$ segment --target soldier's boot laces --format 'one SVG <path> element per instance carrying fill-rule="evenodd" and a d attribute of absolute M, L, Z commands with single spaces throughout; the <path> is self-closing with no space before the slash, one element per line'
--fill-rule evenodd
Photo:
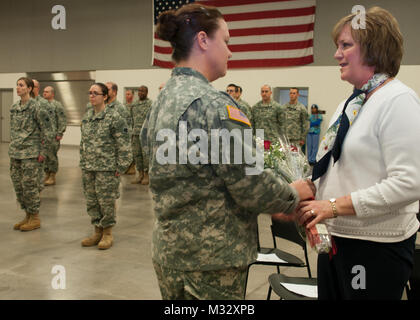
<path fill-rule="evenodd" d="M 93 235 L 89 237 L 82 240 L 81 245 L 85 247 L 88 247 L 96 245 L 99 243 L 102 237 L 103 229 L 99 227 L 95 226 L 94 233 Z"/>
<path fill-rule="evenodd" d="M 48 186 L 53 185 L 57 184 L 56 183 L 56 177 L 55 179 L 56 174 L 55 172 L 51 172 L 50 171 L 48 180 L 45 181 L 44 185 Z"/>
<path fill-rule="evenodd" d="M 144 172 L 143 171 L 139 171 L 139 174 L 137 178 L 135 177 L 133 181 L 132 180 L 131 184 L 139 184 L 141 183 L 144 176 Z"/>
<path fill-rule="evenodd" d="M 30 216 L 27 223 L 24 224 L 20 226 L 20 230 L 23 231 L 31 231 L 41 227 L 40 221 L 39 214 L 37 213 L 33 214 L 30 214 Z"/>
<path fill-rule="evenodd" d="M 112 227 L 108 227 L 103 229 L 103 233 L 102 238 L 98 245 L 98 248 L 102 250 L 108 249 L 112 246 L 113 242 L 113 238 L 111 230 L 112 230 Z"/>
<path fill-rule="evenodd" d="M 29 221 L 30 215 L 31 214 L 27 213 L 26 214 L 25 218 L 21 221 L 15 224 L 13 228 L 15 229 L 13 230 L 20 230 L 20 227 L 25 224 Z"/>
<path fill-rule="evenodd" d="M 141 182 L 142 185 L 148 185 L 149 183 L 149 177 L 148 172 L 144 172 L 144 176 Z"/>

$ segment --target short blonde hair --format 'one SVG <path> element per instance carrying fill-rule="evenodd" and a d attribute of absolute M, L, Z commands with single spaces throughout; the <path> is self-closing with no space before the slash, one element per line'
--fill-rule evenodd
<path fill-rule="evenodd" d="M 358 29 L 351 28 L 352 38 L 359 44 L 363 60 L 366 65 L 375 67 L 375 73 L 387 73 L 390 77 L 394 77 L 398 74 L 403 54 L 403 38 L 397 21 L 388 10 L 378 7 L 372 7 L 366 11 L 365 21 L 366 27 Z M 356 15 L 355 13 L 342 18 L 334 27 L 332 33 L 332 37 L 336 45 L 340 34 L 345 26 L 349 24 L 351 27 L 351 22 Z"/>

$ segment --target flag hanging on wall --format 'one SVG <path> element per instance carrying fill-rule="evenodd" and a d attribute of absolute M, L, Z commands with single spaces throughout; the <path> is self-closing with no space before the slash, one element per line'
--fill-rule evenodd
<path fill-rule="evenodd" d="M 228 63 L 228 68 L 256 68 L 277 67 L 306 65 L 313 62 L 313 37 L 315 16 L 316 0 L 203 0 L 199 1 L 183 0 L 154 0 L 154 26 L 156 27 L 157 18 L 161 12 L 178 8 L 187 3 L 201 3 L 218 8 L 228 25 L 230 36 L 229 47 L 232 53 L 232 57 Z M 153 55 L 153 65 L 171 69 L 174 66 L 171 59 L 172 49 L 169 42 L 160 40 L 154 32 Z"/>

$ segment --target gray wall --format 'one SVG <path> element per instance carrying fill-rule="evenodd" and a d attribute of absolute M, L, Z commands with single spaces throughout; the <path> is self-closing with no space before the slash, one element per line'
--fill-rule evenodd
<path fill-rule="evenodd" d="M 420 65 L 420 55 L 418 54 L 420 47 L 420 39 L 419 35 L 420 29 L 420 21 L 419 17 L 420 9 L 420 1 L 416 0 L 317 0 L 317 5 L 315 26 L 314 39 L 314 65 L 323 66 L 336 65 L 333 55 L 336 49 L 331 37 L 331 32 L 336 22 L 341 18 L 351 13 L 351 10 L 354 5 L 363 5 L 367 9 L 374 6 L 380 6 L 390 11 L 395 17 L 399 23 L 401 31 L 404 37 L 404 55 L 402 64 L 407 65 Z"/>
<path fill-rule="evenodd" d="M 123 0 L 119 1 L 99 0 L 1 0 L 0 5 L 0 72 L 74 71 L 79 70 L 138 69 L 150 67 L 151 56 L 152 14 L 152 5 L 150 0 Z M 54 16 L 51 12 L 52 7 L 57 4 L 62 4 L 66 9 L 67 30 L 52 30 L 51 21 Z"/>
<path fill-rule="evenodd" d="M 0 72 L 5 73 L 51 71 L 101 70 L 150 69 L 152 57 L 152 0 L 123 0 L 119 1 L 105 0 L 19 0 L 0 0 Z M 420 45 L 420 22 L 417 16 L 420 11 L 420 0 L 382 0 L 378 1 L 366 0 L 317 0 L 314 46 L 314 66 L 337 65 L 332 57 L 335 49 L 330 36 L 332 28 L 339 18 L 350 13 L 353 5 L 360 4 L 368 8 L 374 5 L 379 5 L 391 11 L 399 22 L 405 38 L 405 55 L 402 64 L 411 65 L 420 65 L 420 56 L 416 53 Z M 55 4 L 62 4 L 66 9 L 66 30 L 52 30 L 51 21 L 54 16 L 50 11 Z"/>

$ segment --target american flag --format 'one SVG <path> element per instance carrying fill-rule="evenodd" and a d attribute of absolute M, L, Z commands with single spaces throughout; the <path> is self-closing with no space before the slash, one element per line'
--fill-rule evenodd
<path fill-rule="evenodd" d="M 229 105 L 226 105 L 229 117 L 231 119 L 247 124 L 250 126 L 251 126 L 251 124 L 249 120 L 245 114 L 239 109 L 233 106 Z"/>
<path fill-rule="evenodd" d="M 203 0 L 199 1 L 177 0 L 154 0 L 154 22 L 156 27 L 157 18 L 161 12 L 172 9 L 176 9 L 187 3 L 200 3 L 216 7 L 221 11 L 228 25 L 230 36 L 229 47 L 233 54 L 228 64 L 228 68 L 254 68 L 296 66 L 309 64 L 313 62 L 313 40 L 316 0 Z M 174 66 L 171 59 L 172 50 L 169 42 L 161 40 L 154 33 L 153 56 L 153 65 L 171 69 Z"/>

